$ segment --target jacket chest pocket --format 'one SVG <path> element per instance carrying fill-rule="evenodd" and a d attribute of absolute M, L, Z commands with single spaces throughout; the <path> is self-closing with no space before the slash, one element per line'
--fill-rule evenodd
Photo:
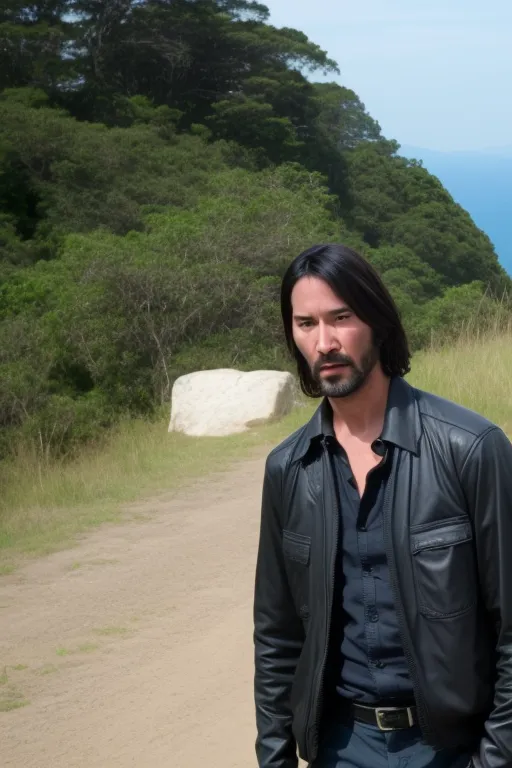
<path fill-rule="evenodd" d="M 311 543 L 310 537 L 287 530 L 283 530 L 282 537 L 284 559 L 287 577 L 298 615 L 304 620 L 309 618 L 310 611 L 309 606 L 309 570 Z"/>
<path fill-rule="evenodd" d="M 477 600 L 477 585 L 471 525 L 465 517 L 421 527 L 411 530 L 411 548 L 419 609 L 422 615 L 430 619 L 443 619 L 457 617 L 472 609 Z"/>

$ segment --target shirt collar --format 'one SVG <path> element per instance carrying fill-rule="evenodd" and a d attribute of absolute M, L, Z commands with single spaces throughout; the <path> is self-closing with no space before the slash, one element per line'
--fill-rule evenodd
<path fill-rule="evenodd" d="M 402 377 L 392 377 L 390 384 L 383 428 L 380 438 L 383 442 L 392 444 L 417 455 L 419 451 L 418 445 L 421 432 L 421 420 L 413 388 Z M 315 443 L 324 443 L 334 437 L 332 418 L 332 409 L 327 398 L 324 398 L 303 431 L 296 447 L 294 462 L 303 459 Z"/>

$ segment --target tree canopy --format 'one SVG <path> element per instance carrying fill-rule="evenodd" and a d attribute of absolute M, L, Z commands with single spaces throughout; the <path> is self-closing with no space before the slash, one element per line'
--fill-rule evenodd
<path fill-rule="evenodd" d="M 125 414 L 150 413 L 169 400 L 173 379 L 187 370 L 223 365 L 284 368 L 289 366 L 280 331 L 278 305 L 279 280 L 291 257 L 315 242 L 342 241 L 359 249 L 378 269 L 399 303 L 414 348 L 420 348 L 437 331 L 447 332 L 510 290 L 510 280 L 499 264 L 491 242 L 437 180 L 419 164 L 400 157 L 398 144 L 385 136 L 356 93 L 335 82 L 314 82 L 315 73 L 338 75 L 337 63 L 299 30 L 271 26 L 266 6 L 245 0 L 46 0 L 29 4 L 12 1 L 0 10 L 0 423 L 3 453 L 18 438 L 36 439 L 46 452 L 67 452 Z"/>

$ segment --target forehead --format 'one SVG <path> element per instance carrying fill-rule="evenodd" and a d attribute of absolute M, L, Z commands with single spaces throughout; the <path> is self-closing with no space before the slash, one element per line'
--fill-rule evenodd
<path fill-rule="evenodd" d="M 347 306 L 346 301 L 334 292 L 327 282 L 319 278 L 313 277 L 304 277 L 299 279 L 293 289 L 291 296 L 291 301 L 293 312 L 297 314 L 311 315 L 318 314 Z"/>

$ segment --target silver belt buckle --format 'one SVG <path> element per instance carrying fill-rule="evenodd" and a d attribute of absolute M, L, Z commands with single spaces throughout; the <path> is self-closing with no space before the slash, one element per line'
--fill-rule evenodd
<path fill-rule="evenodd" d="M 388 732 L 396 730 L 400 730 L 392 727 L 387 727 L 383 724 L 383 720 L 385 716 L 386 712 L 394 711 L 398 711 L 404 709 L 400 707 L 383 707 L 375 710 L 377 723 L 379 730 L 383 732 Z M 409 726 L 413 728 L 414 720 L 412 710 L 409 706 L 408 708 L 405 708 L 407 713 Z"/>

